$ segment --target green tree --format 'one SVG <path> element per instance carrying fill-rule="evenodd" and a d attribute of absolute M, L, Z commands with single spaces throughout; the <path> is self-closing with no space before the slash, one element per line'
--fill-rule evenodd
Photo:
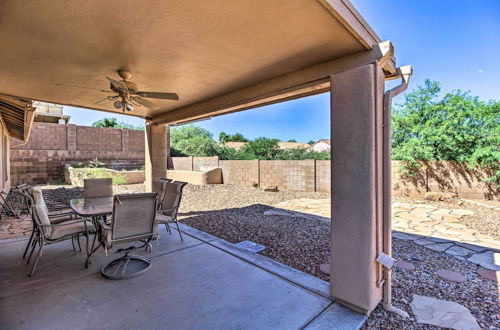
<path fill-rule="evenodd" d="M 308 159 L 323 160 L 331 160 L 331 155 L 330 151 L 320 151 L 322 152 L 310 151 L 305 149 L 295 148 L 297 149 L 279 150 L 274 159 L 281 160 L 304 160 Z"/>
<path fill-rule="evenodd" d="M 410 174 L 415 169 L 426 166 L 425 162 L 436 160 L 453 161 L 466 163 L 471 168 L 479 166 L 490 171 L 492 175 L 490 179 L 500 186 L 500 102 L 484 102 L 466 92 L 455 90 L 440 97 L 441 90 L 438 82 L 425 80 L 424 86 L 419 86 L 413 91 L 407 95 L 403 103 L 395 107 L 393 115 L 393 159 L 401 160 Z"/>
<path fill-rule="evenodd" d="M 296 142 L 298 141 L 294 139 L 290 139 L 286 142 Z"/>
<path fill-rule="evenodd" d="M 248 142 L 248 139 L 243 136 L 243 135 L 239 133 L 236 133 L 228 137 L 227 142 Z"/>
<path fill-rule="evenodd" d="M 310 142 L 306 142 L 311 145 L 317 142 L 313 140 L 308 141 Z"/>
<path fill-rule="evenodd" d="M 277 139 L 271 139 L 263 137 L 259 137 L 254 140 L 247 142 L 240 150 L 243 155 L 254 156 L 250 159 L 266 159 L 270 160 L 275 157 L 279 150 L 278 146 L 279 140 Z"/>
<path fill-rule="evenodd" d="M 120 129 L 124 129 L 141 130 L 145 128 L 142 126 L 136 126 L 123 122 L 118 122 L 117 118 L 111 117 L 107 117 L 93 123 L 92 126 L 95 127 L 115 128 Z"/>
<path fill-rule="evenodd" d="M 174 127 L 171 131 L 170 139 L 171 145 L 171 156 L 213 156 L 217 154 L 215 143 L 212 138 L 212 134 L 203 128 L 191 125 L 188 125 L 180 127 Z"/>
<path fill-rule="evenodd" d="M 219 142 L 224 143 L 228 142 L 229 136 L 227 133 L 223 132 L 222 131 L 219 135 Z"/>

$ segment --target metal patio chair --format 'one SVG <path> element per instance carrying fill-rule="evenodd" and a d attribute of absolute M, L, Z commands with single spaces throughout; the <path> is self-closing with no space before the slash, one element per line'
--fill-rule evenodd
<path fill-rule="evenodd" d="M 115 195 L 113 201 L 113 211 L 110 225 L 103 219 L 98 220 L 100 228 L 100 242 L 104 248 L 106 253 L 109 251 L 116 253 L 125 253 L 122 257 L 118 258 L 103 266 L 101 272 L 103 276 L 108 279 L 124 279 L 134 277 L 143 273 L 149 269 L 151 265 L 151 260 L 145 257 L 131 254 L 135 250 L 147 247 L 156 236 L 155 223 L 156 206 L 158 199 L 158 193 L 142 193 L 138 194 L 127 194 Z M 124 248 L 122 244 L 132 243 L 137 243 Z"/>
<path fill-rule="evenodd" d="M 164 224 L 171 235 L 169 223 L 175 223 L 182 242 L 183 238 L 178 224 L 177 217 L 179 207 L 181 202 L 183 189 L 187 182 L 175 181 L 171 182 L 165 182 L 165 192 L 156 216 L 156 224 Z"/>
<path fill-rule="evenodd" d="M 28 215 L 31 217 L 33 226 L 30 238 L 27 244 L 22 257 L 25 258 L 31 244 L 34 243 L 34 239 L 38 232 L 38 227 L 34 220 L 32 212 L 33 206 L 38 205 L 43 207 L 48 216 L 49 220 L 51 224 L 57 224 L 77 219 L 77 216 L 72 211 L 64 212 L 49 212 L 43 197 L 42 189 L 39 187 L 33 187 L 29 186 L 21 188 L 19 191 L 23 196 L 27 209 L 29 210 Z M 73 249 L 76 250 L 75 245 L 72 239 Z M 78 244 L 80 247 L 79 237 L 77 237 Z"/>
<path fill-rule="evenodd" d="M 84 179 L 84 198 L 102 197 L 106 197 L 113 196 L 112 178 L 101 178 L 97 179 Z"/>
<path fill-rule="evenodd" d="M 36 203 L 32 207 L 32 216 L 36 229 L 34 233 L 31 251 L 29 255 L 27 263 L 29 263 L 37 244 L 39 247 L 36 257 L 30 272 L 28 276 L 32 277 L 35 271 L 38 262 L 42 254 L 43 246 L 56 243 L 71 239 L 74 247 L 74 243 L 73 239 L 82 235 L 86 236 L 87 240 L 87 252 L 88 250 L 88 241 L 90 232 L 92 232 L 94 228 L 90 221 L 86 219 L 71 220 L 59 223 L 51 223 L 46 207 L 40 203 Z"/>

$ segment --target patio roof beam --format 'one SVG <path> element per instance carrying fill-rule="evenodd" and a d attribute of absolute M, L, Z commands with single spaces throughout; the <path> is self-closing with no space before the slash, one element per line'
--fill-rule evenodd
<path fill-rule="evenodd" d="M 316 65 L 288 74 L 208 100 L 169 111 L 152 118 L 152 123 L 158 125 L 180 123 L 247 109 L 319 93 L 328 90 L 330 75 L 338 73 L 375 62 L 381 66 L 387 76 L 395 75 L 395 61 L 393 57 L 394 51 L 391 41 L 386 41 L 376 45 L 370 50 L 343 57 L 338 59 Z"/>
<path fill-rule="evenodd" d="M 353 36 L 367 49 L 372 49 L 372 46 L 381 42 L 381 39 L 357 11 L 349 1 L 339 0 L 318 0 L 345 28 L 350 31 Z"/>

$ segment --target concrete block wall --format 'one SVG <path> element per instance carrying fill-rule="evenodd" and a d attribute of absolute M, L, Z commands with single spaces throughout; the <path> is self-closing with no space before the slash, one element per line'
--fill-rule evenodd
<path fill-rule="evenodd" d="M 222 177 L 223 183 L 229 184 L 233 184 L 247 186 L 252 186 L 259 183 L 259 160 L 220 160 L 218 166 L 222 168 Z"/>
<path fill-rule="evenodd" d="M 451 192 L 456 193 L 460 198 L 483 199 L 500 199 L 500 189 L 492 182 L 484 181 L 493 174 L 483 170 L 473 169 L 469 169 L 466 164 L 462 164 L 448 161 L 430 162 L 423 166 L 419 172 L 413 177 L 409 177 L 401 171 L 401 162 L 397 161 L 392 161 L 392 168 L 393 196 L 408 196 L 423 197 L 427 191 L 439 192 Z"/>
<path fill-rule="evenodd" d="M 213 156 L 215 157 L 192 157 L 193 165 L 193 170 L 195 171 L 199 171 L 204 168 L 214 168 L 219 166 L 219 160 L 217 156 Z"/>
<path fill-rule="evenodd" d="M 316 191 L 323 192 L 331 192 L 331 160 L 316 160 L 316 169 L 315 173 L 316 181 Z"/>
<path fill-rule="evenodd" d="M 277 186 L 281 190 L 315 191 L 315 160 L 302 160 L 298 161 L 286 160 L 264 160 L 260 162 L 260 187 Z"/>
<path fill-rule="evenodd" d="M 44 183 L 59 180 L 64 177 L 64 165 L 88 161 L 96 158 L 116 169 L 130 169 L 139 168 L 144 165 L 144 132 L 125 129 L 100 128 L 35 122 L 32 128 L 30 139 L 25 145 L 20 145 L 18 140 L 12 139 L 10 155 L 11 163 L 11 179 L 13 185 L 24 183 Z"/>
<path fill-rule="evenodd" d="M 183 170 L 193 170 L 193 157 L 169 157 L 169 164 L 168 169 Z"/>

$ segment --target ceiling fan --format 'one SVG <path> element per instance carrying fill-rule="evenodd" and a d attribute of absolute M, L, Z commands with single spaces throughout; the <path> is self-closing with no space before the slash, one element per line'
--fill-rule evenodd
<path fill-rule="evenodd" d="M 127 80 L 133 77 L 131 73 L 122 69 L 116 71 L 123 80 L 116 80 L 106 76 L 106 78 L 110 83 L 110 90 L 104 90 L 81 86 L 62 84 L 55 84 L 62 86 L 98 90 L 102 92 L 116 94 L 108 96 L 103 99 L 96 102 L 95 104 L 99 104 L 105 101 L 114 101 L 113 104 L 116 109 L 121 109 L 123 112 L 128 111 L 133 111 L 136 106 L 144 106 L 150 109 L 155 109 L 159 106 L 146 98 L 170 100 L 179 100 L 178 95 L 174 93 L 141 91 L 136 83 Z"/>

